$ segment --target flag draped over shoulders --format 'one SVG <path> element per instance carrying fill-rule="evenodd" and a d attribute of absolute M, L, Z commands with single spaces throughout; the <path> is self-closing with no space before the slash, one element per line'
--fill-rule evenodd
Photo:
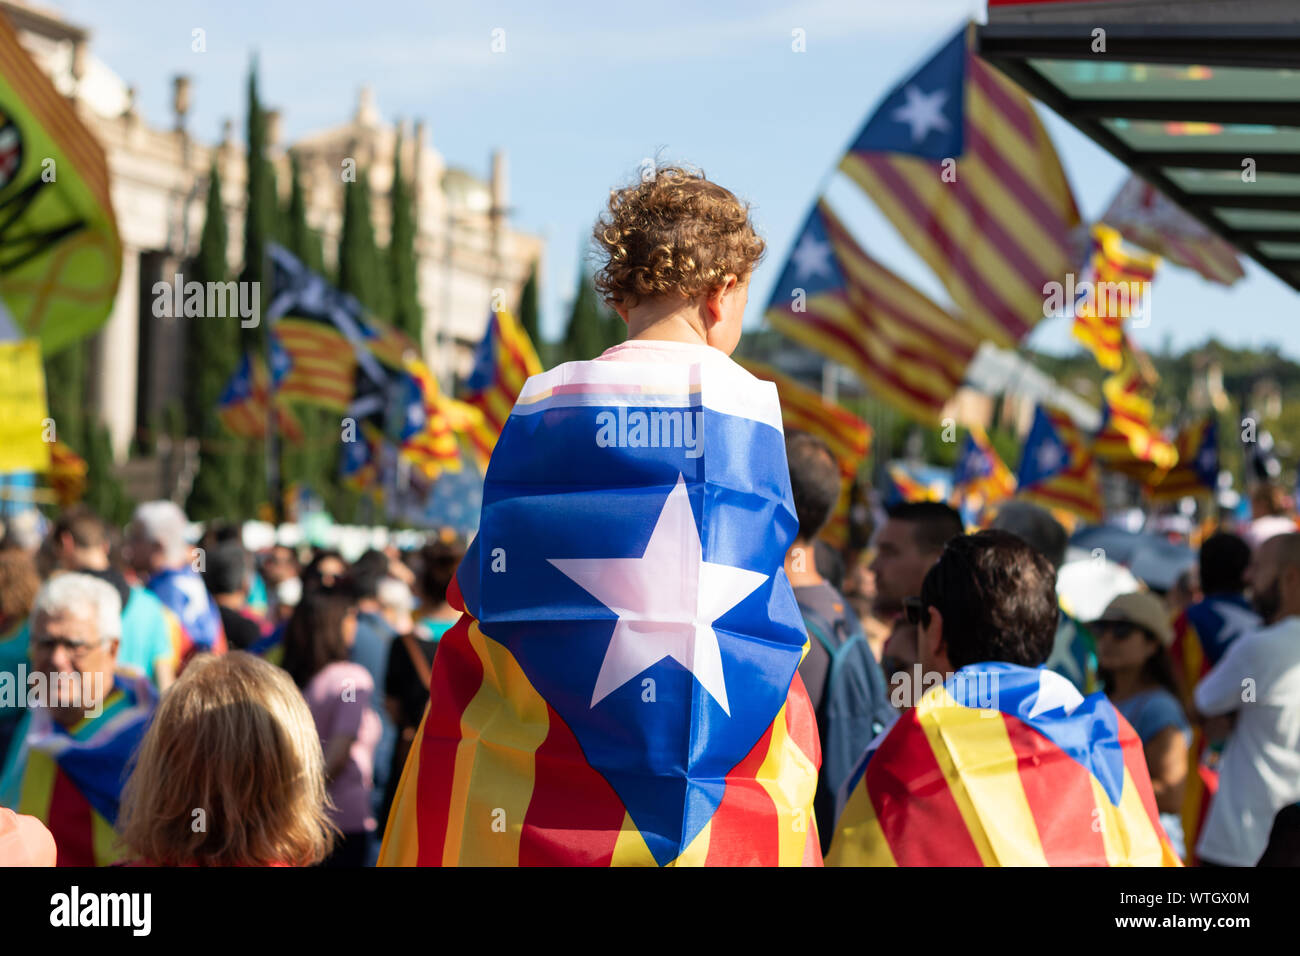
<path fill-rule="evenodd" d="M 850 783 L 827 861 L 828 865 L 977 866 L 1180 866 L 1160 824 L 1141 743 L 1130 725 L 1100 692 L 1084 698 L 1067 679 L 1049 670 L 997 662 L 963 667 L 944 684 L 932 688 L 874 745 Z"/>
<path fill-rule="evenodd" d="M 0 802 L 41 820 L 56 838 L 59 865 L 103 866 L 115 862 L 120 854 L 113 829 L 117 819 L 121 791 L 129 772 L 129 764 L 144 735 L 156 705 L 156 693 L 147 679 L 133 672 L 119 671 L 98 715 L 88 716 L 70 729 L 60 726 L 45 707 L 32 710 L 23 738 L 12 745 L 10 763 L 0 790 Z"/>
<path fill-rule="evenodd" d="M 463 615 L 441 641 L 432 672 L 431 700 L 403 774 L 380 856 L 386 865 L 820 865 L 812 805 L 820 756 L 814 714 L 797 670 L 807 639 L 782 560 L 796 529 L 776 391 L 719 353 L 704 350 L 690 363 L 573 362 L 528 379 L 503 428 L 485 477 L 480 529 L 448 593 Z"/>

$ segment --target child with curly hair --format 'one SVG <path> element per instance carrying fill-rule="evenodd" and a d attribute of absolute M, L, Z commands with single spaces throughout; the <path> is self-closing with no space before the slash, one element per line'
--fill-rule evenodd
<path fill-rule="evenodd" d="M 702 348 L 712 348 L 730 356 L 739 342 L 751 275 L 766 247 L 751 224 L 749 207 L 728 190 L 705 178 L 703 172 L 679 166 L 667 166 L 647 171 L 647 177 L 611 192 L 607 209 L 594 226 L 593 240 L 606 261 L 595 277 L 595 288 L 628 325 L 628 341 L 605 352 L 600 359 L 645 362 L 698 360 Z"/>

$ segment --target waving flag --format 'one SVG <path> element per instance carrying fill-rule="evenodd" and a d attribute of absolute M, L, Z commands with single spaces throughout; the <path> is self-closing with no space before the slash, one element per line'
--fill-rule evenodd
<path fill-rule="evenodd" d="M 1100 521 L 1102 516 L 1100 478 L 1094 457 L 1071 418 L 1063 411 L 1038 405 L 1029 434 L 1024 443 L 1017 481 L 1019 497 L 1050 509 L 1057 509 L 1072 513 L 1090 522 Z"/>
<path fill-rule="evenodd" d="M 138 674 L 119 672 L 99 714 L 65 728 L 54 720 L 48 708 L 36 708 L 30 714 L 24 736 L 12 745 L 9 764 L 0 787 L 0 804 L 39 818 L 51 831 L 57 843 L 59 866 L 104 866 L 116 862 L 120 855 L 113 829 L 118 817 L 120 796 L 128 771 L 129 761 L 142 740 L 156 704 L 156 694 L 148 680 Z"/>
<path fill-rule="evenodd" d="M 1016 479 L 998 455 L 982 426 L 972 425 L 961 449 L 952 475 L 954 506 L 962 505 L 976 516 L 986 507 L 1010 497 L 1016 491 Z"/>
<path fill-rule="evenodd" d="M 406 372 L 416 386 L 419 403 L 423 413 L 421 423 L 417 429 L 404 437 L 399 453 L 412 463 L 426 478 L 434 479 L 444 471 L 457 472 L 461 467 L 461 455 L 455 426 L 463 419 L 448 414 L 448 406 L 456 403 L 442 395 L 431 371 L 423 361 L 409 354 L 405 361 Z"/>
<path fill-rule="evenodd" d="M 1094 440 L 1093 450 L 1100 463 L 1141 481 L 1150 482 L 1174 466 L 1178 460 L 1178 451 L 1153 424 L 1154 406 L 1133 346 L 1125 340 L 1120 350 L 1121 367 L 1103 382 L 1103 420 Z"/>
<path fill-rule="evenodd" d="M 904 502 L 939 501 L 945 496 L 937 487 L 927 483 L 915 476 L 900 464 L 890 464 L 887 469 L 892 486 L 888 495 L 889 503 Z"/>
<path fill-rule="evenodd" d="M 752 377 L 719 352 L 690 365 L 576 361 L 529 379 L 503 429 L 485 478 L 479 530 L 448 595 L 463 617 L 442 639 L 434 661 L 430 703 L 402 777 L 381 852 L 381 864 L 482 865 L 792 865 L 821 863 L 812 806 L 820 757 L 811 705 L 797 670 L 807 639 L 782 560 L 797 530 L 775 387 Z"/>
<path fill-rule="evenodd" d="M 872 430 L 868 424 L 839 405 L 824 400 L 820 394 L 770 366 L 758 362 L 740 361 L 741 366 L 761 380 L 770 381 L 776 385 L 781 406 L 783 424 L 786 431 L 805 431 L 824 441 L 830 449 L 840 467 L 842 481 L 840 498 L 829 522 L 820 536 L 836 547 L 843 547 L 848 541 L 848 522 L 851 492 L 854 480 L 871 447 Z"/>
<path fill-rule="evenodd" d="M 1029 99 L 1015 85 L 970 50 L 969 30 L 964 27 L 932 58 L 890 92 L 868 120 L 839 167 L 863 189 L 946 286 L 959 312 L 985 337 L 1004 347 L 1016 344 L 1044 317 L 1044 286 L 1073 272 L 1083 253 L 1072 236 L 1081 221 L 1058 156 Z"/>
<path fill-rule="evenodd" d="M 1161 826 L 1141 743 L 1131 726 L 1100 692 L 1084 698 L 1066 678 L 1049 670 L 998 662 L 969 665 L 932 689 L 883 736 L 852 779 L 827 860 L 827 865 L 928 866 L 1180 866 Z"/>
<path fill-rule="evenodd" d="M 974 330 L 951 316 L 916 289 L 865 254 L 824 202 L 819 201 L 806 221 L 765 313 L 770 324 L 785 336 L 854 369 L 876 397 L 921 422 L 937 422 L 942 408 L 960 385 L 980 340 Z"/>
<path fill-rule="evenodd" d="M 121 270 L 121 248 L 110 195 L 109 172 L 102 146 L 81 121 L 70 99 L 58 91 L 25 50 L 6 15 L 0 17 L 0 304 L 27 336 L 39 339 L 42 353 L 48 356 L 94 332 L 106 321 L 113 306 Z"/>
<path fill-rule="evenodd" d="M 1072 335 L 1091 351 L 1101 367 L 1113 372 L 1119 372 L 1123 366 L 1125 341 L 1124 320 L 1151 304 L 1143 299 L 1159 262 L 1159 257 L 1128 252 L 1123 247 L 1122 236 L 1115 230 L 1100 223 L 1093 225 L 1091 251 L 1085 275 L 1088 287 L 1081 282 L 1077 297 Z"/>
<path fill-rule="evenodd" d="M 265 363 L 260 357 L 245 353 L 218 399 L 218 415 L 226 429 L 236 436 L 251 438 L 265 437 L 269 403 L 271 399 L 271 381 Z M 289 408 L 277 404 L 276 413 L 279 431 L 287 439 L 296 443 L 303 438 L 300 424 Z"/>
<path fill-rule="evenodd" d="M 473 422 L 470 437 L 481 466 L 485 467 L 517 396 L 527 378 L 541 372 L 541 363 L 526 332 L 507 310 L 492 310 L 484 334 L 475 352 L 473 369 L 466 383 L 464 401 L 482 411 L 482 422 Z"/>
<path fill-rule="evenodd" d="M 1216 235 L 1153 187 L 1135 175 L 1131 175 L 1118 191 L 1101 220 L 1122 234 L 1131 242 L 1166 258 L 1176 265 L 1192 269 L 1208 280 L 1229 286 L 1244 276 L 1235 248 Z"/>
<path fill-rule="evenodd" d="M 1219 469 L 1219 456 L 1216 421 L 1212 416 L 1187 426 L 1179 432 L 1174 444 L 1178 454 L 1178 463 L 1146 490 L 1152 502 L 1176 501 L 1187 496 L 1212 494 L 1217 485 Z"/>
<path fill-rule="evenodd" d="M 83 497 L 86 487 L 86 479 L 88 472 L 88 463 L 64 442 L 57 440 L 51 444 L 50 453 L 51 462 L 48 477 L 49 484 L 54 491 L 58 505 L 62 508 L 69 508 Z"/>

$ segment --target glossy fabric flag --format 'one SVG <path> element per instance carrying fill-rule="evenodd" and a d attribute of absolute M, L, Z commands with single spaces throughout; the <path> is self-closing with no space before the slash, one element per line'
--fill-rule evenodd
<path fill-rule="evenodd" d="M 70 99 L 58 91 L 25 50 L 6 16 L 0 16 L 0 301 L 25 334 L 39 340 L 42 354 L 50 355 L 94 332 L 106 321 L 113 306 L 121 270 L 121 248 L 111 201 L 108 167 L 102 147 L 79 118 Z"/>
<path fill-rule="evenodd" d="M 971 665 L 926 692 L 874 746 L 847 787 L 847 800 L 838 822 L 826 865 L 917 866 L 1180 866 L 1161 826 L 1142 747 L 1135 731 L 1100 692 L 1084 698 L 1069 680 L 1050 670 L 997 662 Z"/>
<path fill-rule="evenodd" d="M 1178 464 L 1159 478 L 1158 482 L 1147 489 L 1149 499 L 1154 503 L 1177 501 L 1183 497 L 1212 494 L 1217 485 L 1219 469 L 1219 457 L 1216 420 L 1212 416 L 1187 426 L 1179 432 L 1174 444 L 1178 454 Z"/>
<path fill-rule="evenodd" d="M 1017 479 L 1018 497 L 1050 509 L 1059 509 L 1078 516 L 1089 522 L 1100 522 L 1102 515 L 1102 504 L 1099 472 L 1093 454 L 1073 420 L 1063 411 L 1039 405 L 1024 444 Z"/>
<path fill-rule="evenodd" d="M 1150 390 L 1142 374 L 1133 347 L 1126 342 L 1121 347 L 1121 367 L 1103 381 L 1103 421 L 1093 441 L 1093 452 L 1101 464 L 1141 481 L 1151 483 L 1178 463 L 1178 451 L 1153 423 L 1154 407 Z"/>
<path fill-rule="evenodd" d="M 820 536 L 835 547 L 842 548 L 848 543 L 848 521 L 852 484 L 871 447 L 872 430 L 869 425 L 838 404 L 828 402 L 817 392 L 766 364 L 749 361 L 740 361 L 741 366 L 760 379 L 773 382 L 777 386 L 784 428 L 788 431 L 804 431 L 826 442 L 840 467 L 842 481 L 840 498 L 828 523 Z"/>
<path fill-rule="evenodd" d="M 889 495 L 890 503 L 901 502 L 939 501 L 944 497 L 940 492 L 913 475 L 905 468 L 896 464 L 890 464 L 887 470 L 892 486 Z"/>
<path fill-rule="evenodd" d="M 119 672 L 98 716 L 88 717 L 66 729 L 53 720 L 50 711 L 44 707 L 32 709 L 23 737 L 11 748 L 11 761 L 0 784 L 0 804 L 39 818 L 56 837 L 59 866 L 105 866 L 117 861 L 120 853 L 113 828 L 117 819 L 121 791 L 129 771 L 129 764 L 146 731 L 156 703 L 156 693 L 147 679 L 137 673 Z"/>
<path fill-rule="evenodd" d="M 415 384 L 422 413 L 421 423 L 417 429 L 404 437 L 399 451 L 401 456 L 412 463 L 426 479 L 434 479 L 445 471 L 458 472 L 461 468 L 461 451 L 454 425 L 461 420 L 453 414 L 448 414 L 448 406 L 456 403 L 441 394 L 436 379 L 425 363 L 414 355 L 408 355 L 404 365 L 407 374 Z"/>
<path fill-rule="evenodd" d="M 218 416 L 228 431 L 239 437 L 254 438 L 265 438 L 268 411 L 271 400 L 271 380 L 264 361 L 246 352 L 219 397 L 217 406 Z M 301 427 L 296 417 L 288 407 L 277 405 L 276 413 L 279 432 L 290 442 L 299 442 L 303 438 Z"/>
<path fill-rule="evenodd" d="M 959 313 L 985 337 L 1006 348 L 1019 342 L 1044 315 L 1044 285 L 1064 282 L 1084 256 L 1082 240 L 1073 237 L 1081 219 L 1055 149 L 1028 98 L 1018 87 L 970 50 L 970 30 L 964 27 L 933 57 L 886 95 L 842 160 L 840 168 L 863 189 L 946 286 Z"/>
<path fill-rule="evenodd" d="M 482 412 L 482 421 L 471 422 L 470 438 L 481 467 L 485 467 L 523 384 L 529 377 L 542 371 L 540 360 L 525 330 L 509 312 L 492 310 L 484 334 L 475 352 L 473 369 L 465 385 L 464 401 Z"/>
<path fill-rule="evenodd" d="M 1194 270 L 1206 279 L 1229 286 L 1245 276 L 1236 249 L 1136 175 L 1131 175 L 1117 193 L 1101 220 L 1121 233 L 1131 242 L 1164 257 L 1174 264 Z"/>
<path fill-rule="evenodd" d="M 1160 257 L 1125 251 L 1121 234 L 1099 222 L 1092 227 L 1092 243 L 1084 280 L 1089 286 L 1080 285 L 1076 298 L 1072 335 L 1092 353 L 1101 367 L 1112 372 L 1119 372 L 1124 362 L 1125 320 L 1151 304 L 1144 300 Z"/>
<path fill-rule="evenodd" d="M 388 865 L 817 865 L 821 854 L 811 811 L 820 757 L 814 712 L 796 669 L 808 640 L 782 561 L 797 528 L 776 391 L 717 352 L 690 364 L 571 362 L 529 379 L 503 429 L 485 478 L 479 532 L 460 567 L 448 598 L 463 616 L 442 639 L 433 665 L 431 700 L 401 780 L 379 860 Z"/>
<path fill-rule="evenodd" d="M 977 425 L 970 428 L 959 454 L 952 475 L 954 507 L 960 507 L 977 517 L 984 509 L 1013 495 L 1016 489 L 1016 479 L 997 453 L 983 428 Z"/>
<path fill-rule="evenodd" d="M 961 384 L 980 339 L 974 329 L 950 315 L 914 287 L 865 254 L 823 200 L 818 202 L 805 222 L 792 254 L 776 285 L 765 314 L 771 325 L 785 336 L 855 370 L 876 397 L 921 422 L 937 422 L 942 408 Z"/>

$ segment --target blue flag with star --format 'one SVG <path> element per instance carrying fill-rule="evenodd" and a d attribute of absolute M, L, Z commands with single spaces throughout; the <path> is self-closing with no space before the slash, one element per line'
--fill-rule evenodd
<path fill-rule="evenodd" d="M 417 796 L 399 796 L 390 821 L 415 813 L 419 824 L 391 822 L 383 859 L 444 863 L 804 863 L 821 859 L 811 814 L 818 759 L 814 715 L 797 670 L 807 639 L 783 560 L 797 530 L 777 391 L 713 349 L 703 348 L 678 364 L 591 361 L 566 364 L 528 379 L 500 435 L 485 476 L 479 527 L 447 600 L 464 611 L 463 621 L 442 639 L 432 675 L 433 700 L 404 779 Z M 517 842 L 491 841 L 469 825 L 481 808 L 520 806 Z M 395 848 L 414 831 L 418 852 L 402 856 Z"/>

